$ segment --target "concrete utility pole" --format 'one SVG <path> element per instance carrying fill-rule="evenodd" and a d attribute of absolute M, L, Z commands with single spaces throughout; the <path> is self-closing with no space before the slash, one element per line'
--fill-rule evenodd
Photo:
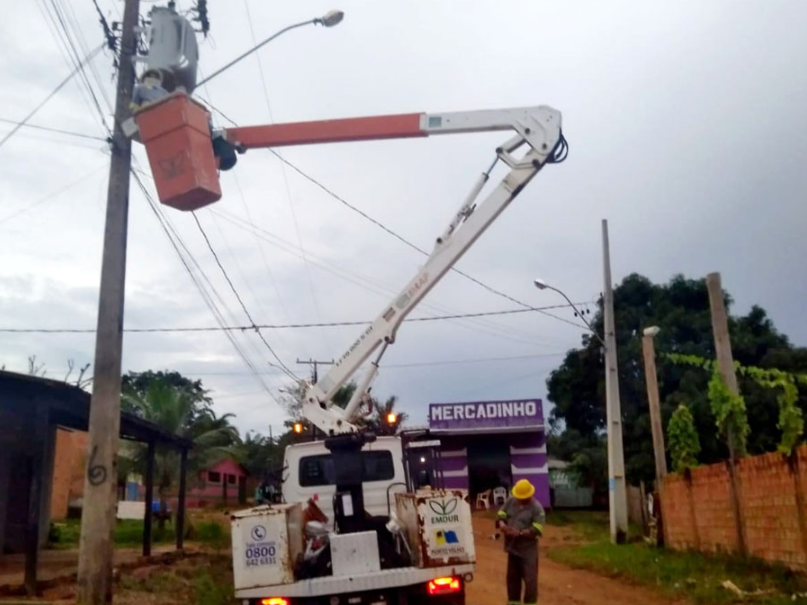
<path fill-rule="evenodd" d="M 333 365 L 335 361 L 320 361 L 311 359 L 307 360 L 303 360 L 297 359 L 296 362 L 297 364 L 308 365 L 312 366 L 313 370 L 312 375 L 314 385 L 318 380 L 318 365 Z"/>
<path fill-rule="evenodd" d="M 646 385 L 648 397 L 655 462 L 656 476 L 656 486 L 660 495 L 663 490 L 663 479 L 667 472 L 664 436 L 660 404 L 654 345 L 654 338 L 659 331 L 658 327 L 651 327 L 644 330 L 643 339 L 643 351 L 645 370 Z"/>
<path fill-rule="evenodd" d="M 605 333 L 607 425 L 610 530 L 612 543 L 624 543 L 628 535 L 628 522 L 626 484 L 624 463 L 621 410 L 618 375 L 617 355 L 610 260 L 610 253 L 607 220 L 602 220 L 604 279 L 604 325 Z"/>
<path fill-rule="evenodd" d="M 720 274 L 716 272 L 707 276 L 707 285 L 718 369 L 724 383 L 732 394 L 739 395 L 739 390 L 734 365 L 728 326 L 728 320 L 725 305 Z M 740 553 L 746 555 L 747 551 L 745 531 L 739 499 L 739 495 L 735 464 L 736 460 L 736 454 L 734 446 L 734 435 L 728 426 L 727 438 L 729 453 L 730 476 L 734 514 Z"/>
<path fill-rule="evenodd" d="M 101 605 L 112 601 L 113 532 L 115 520 L 117 458 L 119 435 L 122 343 L 131 151 L 131 140 L 124 135 L 121 125 L 129 116 L 135 76 L 133 57 L 136 51 L 135 28 L 138 24 L 139 0 L 126 0 L 124 8 L 108 191 L 96 340 L 93 389 L 90 408 L 88 460 L 83 499 L 78 578 L 78 605 Z"/>

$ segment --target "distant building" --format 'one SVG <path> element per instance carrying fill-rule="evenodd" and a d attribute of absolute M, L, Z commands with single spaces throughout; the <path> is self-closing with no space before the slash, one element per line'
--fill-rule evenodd
<path fill-rule="evenodd" d="M 575 475 L 568 472 L 569 463 L 561 460 L 550 458 L 548 461 L 550 490 L 553 508 L 589 508 L 593 506 L 593 488 L 579 485 Z"/>
<path fill-rule="evenodd" d="M 192 488 L 188 488 L 187 507 L 202 507 L 221 504 L 228 505 L 233 505 L 246 502 L 247 492 L 247 473 L 243 467 L 231 458 L 225 458 L 211 465 L 206 469 L 200 472 Z"/>
<path fill-rule="evenodd" d="M 438 438 L 441 444 L 438 467 L 445 487 L 469 490 L 474 498 L 477 494 L 504 487 L 507 491 L 520 479 L 527 479 L 535 485 L 537 499 L 546 507 L 550 507 L 547 456 L 542 405 L 541 399 L 429 404 L 429 429 L 432 436 Z"/>

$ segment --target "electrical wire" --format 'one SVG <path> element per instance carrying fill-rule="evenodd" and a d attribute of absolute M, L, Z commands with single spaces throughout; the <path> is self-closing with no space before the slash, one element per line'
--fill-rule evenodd
<path fill-rule="evenodd" d="M 321 309 L 314 285 L 307 253 L 304 247 L 297 213 L 295 209 L 288 177 L 285 168 L 285 164 L 281 163 L 281 173 L 286 194 L 286 198 L 291 213 L 298 245 L 302 253 L 302 258 L 310 293 L 317 319 L 321 321 L 322 317 Z M 256 62 L 258 67 L 264 98 L 267 106 L 270 123 L 274 123 L 273 113 L 264 71 L 259 52 L 255 54 Z M 244 6 L 246 11 L 253 47 L 258 45 L 248 1 L 244 0 Z M 333 348 L 328 341 L 327 337 L 323 332 L 322 336 L 328 348 Z M 282 160 L 281 155 L 274 153 Z"/>
<path fill-rule="evenodd" d="M 84 69 L 84 65 L 79 58 L 79 52 L 74 41 L 67 23 L 67 19 L 60 6 L 58 0 L 50 0 L 58 25 L 64 37 L 64 40 L 68 49 L 68 53 L 88 91 L 93 104 L 101 118 L 102 124 L 111 138 L 112 134 L 106 123 L 106 117 L 96 94 Z"/>
<path fill-rule="evenodd" d="M 108 138 L 67 130 L 35 124 L 30 124 L 23 121 L 18 121 L 5 118 L 0 118 L 0 123 L 6 123 L 11 125 L 50 132 L 86 139 L 104 142 L 109 142 Z"/>
<path fill-rule="evenodd" d="M 323 258 L 311 255 L 310 260 L 313 264 L 344 280 L 354 284 L 377 295 L 386 301 L 391 296 L 399 295 L 399 289 L 391 287 L 332 263 Z M 524 331 L 515 331 L 498 324 L 479 319 L 473 319 L 467 324 L 458 319 L 457 325 L 464 328 L 514 342 L 529 344 L 534 344 L 541 337 L 536 337 L 526 341 Z M 209 211 L 240 228 L 248 230 L 264 241 L 289 254 L 300 257 L 300 253 L 293 244 L 259 227 L 249 226 L 241 219 L 230 214 L 215 210 Z M 454 312 L 445 307 L 432 303 L 423 302 L 420 306 L 438 313 L 447 313 Z"/>
<path fill-rule="evenodd" d="M 68 190 L 92 177 L 105 168 L 107 164 L 99 166 L 75 180 L 44 196 L 31 204 L 8 215 L 0 218 L 0 224 L 3 224 L 19 216 L 28 212 L 34 208 L 44 203 L 57 197 Z"/>
<path fill-rule="evenodd" d="M 211 243 L 209 238 L 197 216 L 195 211 L 191 213 L 198 228 L 202 234 L 207 246 L 214 258 L 216 263 L 245 314 L 249 320 L 251 328 L 256 332 L 260 339 L 290 378 L 294 380 L 299 380 L 292 370 L 288 368 L 260 331 L 228 274 Z"/>
<path fill-rule="evenodd" d="M 194 285 L 205 303 L 213 315 L 220 327 L 224 328 L 224 317 L 190 266 L 189 261 L 195 263 L 198 270 L 202 276 L 206 278 L 205 274 L 170 223 L 162 213 L 158 205 L 153 198 L 137 172 L 133 168 L 133 175 L 150 208 L 155 215 L 161 227 L 165 233 Z M 275 402 L 279 403 L 273 392 L 263 380 L 257 369 L 244 351 L 229 330 L 224 330 L 226 336 L 239 356 L 250 371 L 256 381 Z"/>
<path fill-rule="evenodd" d="M 245 211 L 248 221 L 252 228 L 251 233 L 258 247 L 262 261 L 280 305 L 283 316 L 288 323 L 290 320 L 290 316 L 282 297 L 274 275 L 269 265 L 264 248 L 261 243 L 256 233 L 257 227 L 253 221 L 252 216 L 245 198 L 237 173 L 233 172 L 233 176 L 241 203 Z M 254 298 L 260 310 L 267 316 L 262 300 L 257 296 L 249 281 L 244 276 L 236 257 L 230 250 L 237 267 Z M 208 97 L 212 98 L 207 84 L 204 84 L 204 88 Z M 217 220 L 216 224 L 225 242 L 227 242 Z M 281 345 L 285 346 L 282 339 L 280 339 Z M 207 7 L 202 7 L 205 12 Z"/>
<path fill-rule="evenodd" d="M 280 324 L 256 324 L 221 326 L 185 327 L 123 328 L 123 332 L 134 333 L 182 333 L 230 331 L 235 332 L 245 332 L 257 329 L 267 330 L 321 328 L 356 326 L 365 326 L 371 324 L 371 319 L 361 321 L 346 321 Z M 514 315 L 554 309 L 569 308 L 568 303 L 527 309 L 523 308 L 504 310 L 420 317 L 407 317 L 403 322 L 426 322 L 483 317 Z M 68 334 L 95 333 L 96 329 L 40 328 L 0 328 L 0 333 L 32 333 L 55 334 L 63 333 Z M 583 305 L 593 301 L 574 303 L 578 305 Z"/>
<path fill-rule="evenodd" d="M 103 46 L 99 46 L 88 54 L 82 59 L 80 59 L 68 76 L 64 79 L 37 105 L 9 132 L 0 140 L 0 148 L 15 134 L 53 97 L 78 73 L 82 71 L 84 65 L 93 58 L 96 54 L 102 50 Z"/>

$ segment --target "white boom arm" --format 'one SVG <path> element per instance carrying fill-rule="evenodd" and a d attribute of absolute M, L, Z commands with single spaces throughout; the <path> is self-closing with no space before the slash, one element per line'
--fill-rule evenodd
<path fill-rule="evenodd" d="M 397 327 L 539 171 L 545 164 L 561 161 L 567 149 L 561 130 L 561 113 L 546 106 L 528 108 L 437 114 L 420 114 L 420 128 L 425 135 L 502 130 L 513 130 L 517 133 L 496 151 L 496 159 L 491 167 L 478 178 L 471 191 L 436 242 L 429 259 L 404 288 L 336 362 L 328 373 L 315 384 L 306 383 L 302 412 L 310 422 L 329 435 L 360 430 L 352 421 L 378 372 L 378 364 L 388 345 L 394 343 Z M 380 351 L 345 409 L 332 404 L 332 397 L 380 346 Z M 511 170 L 483 201 L 475 203 L 488 178 L 491 170 L 498 160 L 502 160 Z M 526 144 L 529 148 L 520 159 L 513 158 L 512 152 Z"/>

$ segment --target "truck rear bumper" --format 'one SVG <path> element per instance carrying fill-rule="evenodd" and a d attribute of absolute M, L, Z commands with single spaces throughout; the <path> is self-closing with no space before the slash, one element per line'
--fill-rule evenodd
<path fill-rule="evenodd" d="M 474 574 L 475 564 L 458 565 L 430 568 L 420 568 L 410 567 L 384 570 L 350 577 L 346 576 L 327 576 L 300 581 L 290 584 L 255 587 L 235 590 L 236 599 L 252 599 L 268 597 L 313 597 L 351 592 L 360 592 L 406 586 L 427 582 L 438 577 L 453 576 L 463 577 L 467 574 Z"/>

